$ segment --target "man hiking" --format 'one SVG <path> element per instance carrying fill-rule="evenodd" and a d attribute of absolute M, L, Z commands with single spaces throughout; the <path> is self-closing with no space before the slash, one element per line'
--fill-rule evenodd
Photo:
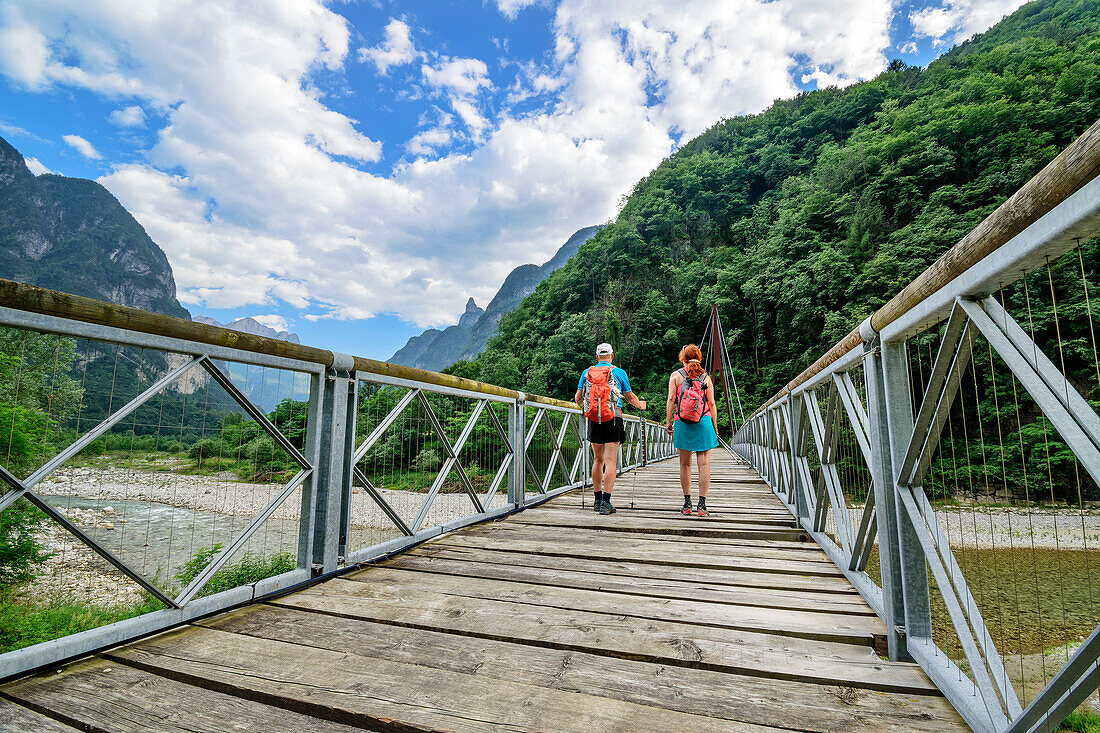
<path fill-rule="evenodd" d="M 647 402 L 638 398 L 632 391 L 628 376 L 623 369 L 613 366 L 613 349 L 609 343 L 600 343 L 595 350 L 599 362 L 582 373 L 574 399 L 587 419 L 587 437 L 593 450 L 592 481 L 595 498 L 594 511 L 604 515 L 614 514 L 616 510 L 611 503 L 611 494 L 617 474 L 617 461 L 620 444 L 625 440 L 625 428 L 622 416 L 622 402 L 624 398 L 637 409 L 645 411 Z"/>

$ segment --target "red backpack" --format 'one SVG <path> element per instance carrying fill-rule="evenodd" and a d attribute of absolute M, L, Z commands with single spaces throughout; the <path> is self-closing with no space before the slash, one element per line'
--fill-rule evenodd
<path fill-rule="evenodd" d="M 696 377 L 690 377 L 685 369 L 679 369 L 680 374 L 684 377 L 678 392 L 676 404 L 676 416 L 681 420 L 687 423 L 698 423 L 704 415 L 708 405 L 706 382 L 706 372 Z"/>
<path fill-rule="evenodd" d="M 612 366 L 597 366 L 589 368 L 585 375 L 584 404 L 584 414 L 588 420 L 598 423 L 611 422 L 616 416 L 617 402 L 613 392 L 617 390 L 617 385 L 612 375 Z"/>

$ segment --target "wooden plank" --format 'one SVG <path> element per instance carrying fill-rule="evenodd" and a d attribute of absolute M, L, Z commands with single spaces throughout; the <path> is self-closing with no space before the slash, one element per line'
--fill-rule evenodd
<path fill-rule="evenodd" d="M 7 733 L 77 733 L 78 729 L 60 722 L 54 719 L 11 701 L 0 698 L 0 732 Z"/>
<path fill-rule="evenodd" d="M 452 731 L 578 731 L 611 730 L 772 731 L 771 727 L 725 721 L 581 693 L 561 691 L 512 681 L 501 686 L 476 675 L 379 659 L 366 660 L 348 653 L 241 635 L 200 627 L 192 627 L 145 641 L 141 644 L 107 653 L 113 659 L 177 679 L 243 695 L 262 698 L 279 707 L 304 712 L 316 717 L 386 730 L 437 729 Z"/>
<path fill-rule="evenodd" d="M 893 693 L 874 694 L 847 688 L 783 681 L 783 695 L 776 695 L 776 683 L 772 680 L 522 645 L 439 632 L 404 628 L 282 608 L 260 606 L 244 609 L 203 624 L 224 631 L 345 652 L 361 657 L 364 667 L 379 658 L 473 675 L 509 683 L 515 682 L 604 697 L 728 720 L 814 731 L 896 730 L 939 731 L 961 728 L 959 717 L 944 698 Z"/>
<path fill-rule="evenodd" d="M 419 629 L 426 629 L 514 643 L 753 676 L 829 685 L 845 685 L 888 692 L 940 694 L 916 664 L 882 662 L 868 646 L 815 640 L 728 628 L 705 628 L 694 624 L 642 619 L 503 601 L 478 600 L 406 589 L 401 596 L 353 593 L 328 583 L 270 602 L 275 606 L 307 610 Z M 361 587 L 367 584 L 347 582 Z"/>
<path fill-rule="evenodd" d="M 194 733 L 239 730 L 297 733 L 306 730 L 322 733 L 352 733 L 356 728 L 326 720 L 313 718 L 258 702 L 184 683 L 105 660 L 95 659 L 78 663 L 57 673 L 28 678 L 4 687 L 4 694 L 12 699 L 65 720 L 80 729 L 124 733 L 153 730 Z"/>
<path fill-rule="evenodd" d="M 594 590 L 605 593 L 742 605 L 765 608 L 815 610 L 870 616 L 876 615 L 862 598 L 830 594 L 737 588 L 714 588 L 706 585 L 669 579 L 626 578 L 589 572 L 529 567 L 410 555 L 400 555 L 385 563 L 386 568 L 410 571 L 522 582 L 550 586 Z"/>
<path fill-rule="evenodd" d="M 770 574 L 800 575 L 805 577 L 844 578 L 843 573 L 833 566 L 822 563 L 812 564 L 772 559 L 715 555 L 699 553 L 669 552 L 667 548 L 640 547 L 627 542 L 618 543 L 594 536 L 591 540 L 578 547 L 562 546 L 558 547 L 548 542 L 505 538 L 494 539 L 493 545 L 495 549 L 588 559 L 640 562 L 671 567 L 702 568 L 749 571 Z M 483 546 L 484 539 L 457 533 L 441 539 L 439 543 L 454 547 L 478 548 Z"/>
<path fill-rule="evenodd" d="M 816 544 L 765 540 L 728 540 L 690 535 L 657 535 L 650 533 L 622 532 L 602 539 L 618 542 L 625 540 L 635 547 L 649 547 L 666 552 L 690 552 L 719 554 L 731 556 L 764 557 L 814 563 L 832 564 L 830 559 Z M 592 538 L 591 532 L 581 531 L 563 531 L 559 528 L 503 521 L 471 529 L 463 534 L 470 537 L 485 537 L 485 546 L 491 547 L 496 538 L 508 538 L 520 540 L 538 540 L 559 546 L 588 545 Z"/>
<path fill-rule="evenodd" d="M 651 519 L 632 517 L 621 513 L 613 515 L 601 515 L 593 512 L 563 513 L 559 516 L 545 516 L 532 511 L 510 516 L 509 521 L 522 524 L 533 524 L 572 529 L 592 528 L 610 532 L 642 532 L 658 534 L 689 534 L 697 536 L 716 537 L 731 539 L 771 539 L 793 541 L 805 540 L 809 537 L 803 530 L 763 525 L 742 524 L 730 527 L 712 526 L 702 527 L 702 523 L 687 517 L 664 519 Z"/>
<path fill-rule="evenodd" d="M 726 526 L 735 525 L 758 526 L 773 526 L 788 529 L 796 527 L 796 521 L 789 513 L 785 516 L 769 514 L 740 514 L 733 510 L 716 507 L 710 515 L 705 517 L 683 515 L 680 511 L 682 500 L 678 500 L 675 506 L 648 509 L 638 506 L 631 509 L 627 496 L 614 497 L 618 512 L 622 517 L 671 520 L 682 522 L 695 522 L 702 526 Z M 582 508 L 559 506 L 540 507 L 529 515 L 553 517 L 560 515 L 572 516 L 581 511 L 593 512 L 591 508 Z M 523 514 L 519 514 L 514 517 L 520 519 L 524 518 Z"/>
<path fill-rule="evenodd" d="M 671 576 L 683 581 L 705 584 L 713 588 L 732 587 L 758 588 L 763 585 L 770 590 L 812 591 L 818 593 L 858 596 L 858 591 L 844 578 L 827 578 L 777 574 L 770 574 L 701 568 L 681 567 L 671 571 L 668 567 L 641 563 L 613 561 L 605 558 L 597 560 L 509 551 L 494 547 L 465 548 L 451 546 L 442 542 L 432 542 L 409 550 L 407 554 L 413 555 L 488 562 L 538 568 L 557 568 L 633 578 L 665 579 Z"/>
<path fill-rule="evenodd" d="M 333 584 L 348 583 L 366 587 L 366 596 L 392 594 L 395 598 L 410 589 L 437 594 L 446 594 L 476 599 L 505 600 L 549 607 L 581 610 L 637 618 L 693 623 L 700 626 L 765 631 L 769 633 L 849 643 L 871 643 L 875 634 L 886 634 L 885 626 L 877 616 L 858 616 L 841 612 L 764 608 L 752 606 L 636 596 L 606 594 L 596 590 L 570 588 L 512 581 L 438 575 L 434 576 L 382 566 L 375 566 L 329 582 Z"/>

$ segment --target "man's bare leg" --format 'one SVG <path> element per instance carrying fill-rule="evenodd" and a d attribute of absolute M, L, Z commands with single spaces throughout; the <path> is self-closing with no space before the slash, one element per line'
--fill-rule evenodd
<path fill-rule="evenodd" d="M 603 480 L 603 491 L 608 497 L 611 493 L 617 476 L 617 462 L 620 444 L 618 443 L 608 443 L 604 445 L 603 458 L 603 467 L 604 471 Z"/>
<path fill-rule="evenodd" d="M 605 448 L 605 444 L 599 444 L 593 443 L 591 445 L 593 453 L 593 457 L 591 477 L 593 490 L 596 493 L 603 491 L 603 468 Z"/>

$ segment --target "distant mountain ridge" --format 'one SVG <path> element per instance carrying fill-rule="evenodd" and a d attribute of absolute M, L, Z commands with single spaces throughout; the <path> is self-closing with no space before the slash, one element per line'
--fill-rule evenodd
<path fill-rule="evenodd" d="M 294 343 L 300 343 L 299 337 L 295 334 L 285 331 L 279 331 L 263 324 L 250 317 L 245 317 L 223 324 L 210 317 L 204 316 L 196 316 L 191 319 L 196 322 L 225 328 L 255 335 L 287 341 Z"/>
<path fill-rule="evenodd" d="M 141 226 L 107 189 L 94 181 L 49 174 L 35 176 L 27 167 L 22 154 L 0 137 L 0 277 L 182 318 L 191 316 L 176 298 L 176 285 L 167 257 Z"/>
<path fill-rule="evenodd" d="M 458 360 L 474 358 L 483 350 L 494 333 L 501 318 L 514 308 L 548 276 L 567 262 L 602 226 L 598 225 L 583 228 L 574 233 L 558 250 L 552 258 L 542 265 L 526 264 L 515 268 L 508 276 L 487 307 L 482 311 L 470 297 L 459 323 L 444 330 L 430 329 L 412 338 L 388 360 L 394 363 L 437 371 L 451 365 Z"/>

